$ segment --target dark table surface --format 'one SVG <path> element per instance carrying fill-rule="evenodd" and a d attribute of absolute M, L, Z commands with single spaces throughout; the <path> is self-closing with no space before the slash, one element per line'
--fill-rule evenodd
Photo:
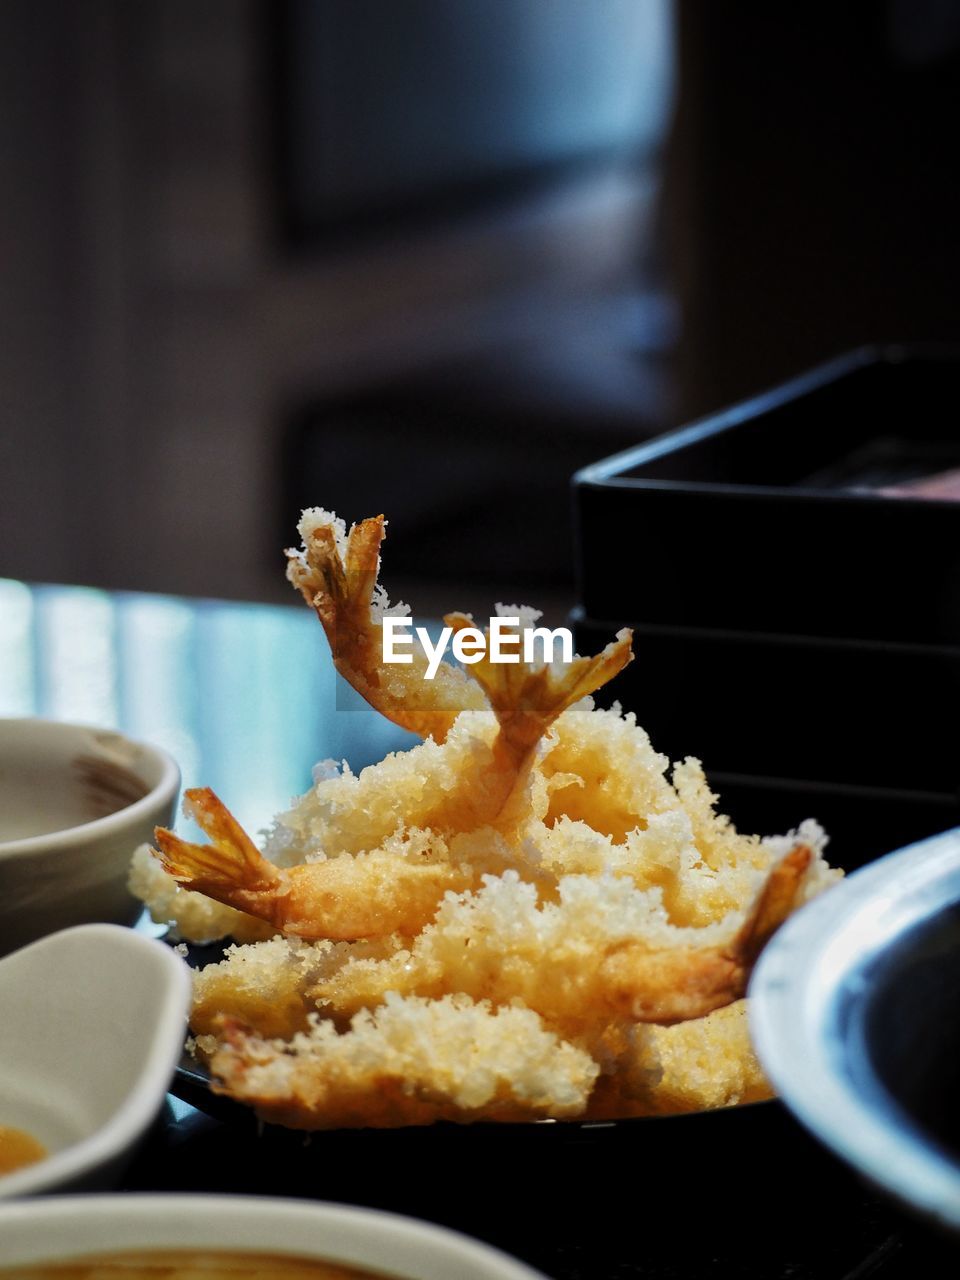
<path fill-rule="evenodd" d="M 303 1135 L 258 1125 L 245 1110 L 216 1100 L 181 1078 L 127 1171 L 124 1189 L 283 1195 L 358 1203 L 413 1214 L 464 1230 L 523 1258 L 556 1280 L 605 1280 L 635 1276 L 653 1279 L 819 1280 L 957 1276 L 960 1263 L 950 1244 L 891 1206 L 809 1139 L 779 1103 L 696 1116 L 598 1126 L 497 1126 Z M 310 785 L 312 765 L 323 759 L 347 759 L 355 770 L 415 741 L 380 717 L 338 683 L 319 624 L 304 607 L 261 606 L 0 582 L 0 716 L 40 715 L 116 728 L 166 747 L 181 764 L 184 786 L 210 785 L 254 832 Z"/>

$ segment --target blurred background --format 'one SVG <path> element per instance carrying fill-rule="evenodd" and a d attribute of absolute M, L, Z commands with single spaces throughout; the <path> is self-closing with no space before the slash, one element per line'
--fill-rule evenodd
<path fill-rule="evenodd" d="M 382 510 L 391 518 L 386 579 L 421 612 L 522 597 L 561 617 L 573 602 L 569 477 L 575 468 L 743 397 L 865 341 L 958 338 L 960 6 L 948 0 L 875 0 L 778 6 L 756 0 L 4 0 L 0 7 L 0 225 L 4 276 L 0 299 L 0 577 L 256 599 L 291 599 L 281 559 L 303 505 L 327 505 L 351 520 Z"/>

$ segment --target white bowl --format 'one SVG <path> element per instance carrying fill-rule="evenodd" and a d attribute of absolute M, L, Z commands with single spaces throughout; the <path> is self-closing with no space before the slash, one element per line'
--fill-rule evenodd
<path fill-rule="evenodd" d="M 28 1132 L 50 1152 L 45 1160 L 0 1177 L 0 1198 L 73 1187 L 109 1187 L 158 1111 L 182 1049 L 192 988 L 186 965 L 169 947 L 117 925 L 83 925 L 40 940 L 0 961 L 0 1124 Z"/>
<path fill-rule="evenodd" d="M 0 1238 L 5 1266 L 63 1260 L 78 1256 L 139 1248 L 170 1249 L 214 1249 L 304 1257 L 373 1269 L 404 1280 L 542 1280 L 541 1274 L 487 1245 L 445 1229 L 398 1215 L 338 1205 L 252 1197 L 126 1195 L 61 1198 L 0 1206 Z"/>
<path fill-rule="evenodd" d="M 62 927 L 93 921 L 132 924 L 143 907 L 127 890 L 130 857 L 137 845 L 152 839 L 155 825 L 167 825 L 173 816 L 180 783 L 179 770 L 171 757 L 158 748 L 133 741 L 116 732 L 39 719 L 0 719 L 0 956 Z"/>
<path fill-rule="evenodd" d="M 960 1233 L 960 1154 L 957 1147 L 956 1065 L 960 1046 L 956 995 L 960 978 L 960 829 L 918 843 L 857 871 L 787 921 L 764 951 L 749 987 L 751 1032 L 765 1071 L 787 1105 L 816 1136 L 871 1181 L 915 1210 Z"/>

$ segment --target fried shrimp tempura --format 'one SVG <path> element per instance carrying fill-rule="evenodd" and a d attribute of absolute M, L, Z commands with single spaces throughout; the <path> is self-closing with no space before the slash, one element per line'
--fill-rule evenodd
<path fill-rule="evenodd" d="M 178 883 L 262 920 L 284 934 L 307 939 L 354 939 L 398 931 L 414 934 L 434 913 L 445 891 L 462 889 L 473 880 L 469 870 L 446 864 L 404 861 L 379 851 L 281 869 L 266 859 L 211 790 L 202 788 L 186 791 L 184 809 L 212 839 L 210 846 L 188 843 L 162 827 L 155 830 L 159 858 L 164 868 Z"/>
<path fill-rule="evenodd" d="M 812 819 L 784 837 L 742 835 L 717 809 L 697 760 L 675 764 L 656 753 L 632 714 L 595 708 L 590 696 L 631 659 L 630 634 L 622 631 L 600 655 L 563 664 L 477 662 L 464 672 L 441 662 L 435 680 L 424 681 L 425 656 L 398 667 L 381 662 L 382 618 L 390 606 L 376 580 L 385 525 L 381 517 L 347 529 L 330 514 L 314 509 L 300 523 L 304 549 L 289 553 L 288 575 L 321 619 L 338 669 L 376 708 L 425 740 L 355 775 L 346 767 L 324 769 L 311 790 L 277 820 L 261 852 L 209 789 L 188 791 L 188 805 L 211 843 L 196 845 L 158 829 L 156 856 L 138 850 L 130 880 L 155 915 L 196 941 L 231 935 L 241 944 L 197 974 L 191 1026 L 219 1089 L 254 1106 L 262 1117 L 296 1127 L 641 1115 L 728 1105 L 769 1093 L 750 1045 L 742 997 L 756 957 L 784 917 L 839 876 L 823 859 L 824 834 Z M 497 608 L 528 626 L 533 611 Z M 445 619 L 454 630 L 473 624 L 465 614 Z"/>
<path fill-rule="evenodd" d="M 515 872 L 485 878 L 481 890 L 445 899 L 434 923 L 425 928 L 410 948 L 385 959 L 349 961 L 314 986 L 309 994 L 342 1017 L 378 1001 L 385 990 L 435 998 L 457 991 L 501 1005 L 517 998 L 567 1037 L 596 1036 L 613 1022 L 671 1024 L 703 1016 L 742 997 L 755 959 L 765 943 L 792 909 L 813 856 L 810 848 L 800 843 L 773 868 L 741 923 L 726 921 L 703 928 L 675 927 L 664 919 L 658 895 L 638 890 L 625 878 L 568 876 L 560 882 L 558 903 L 539 903 L 534 885 L 521 883 Z"/>
<path fill-rule="evenodd" d="M 228 1020 L 223 1027 L 223 1041 L 210 1062 L 218 1091 L 254 1105 L 260 1117 L 298 1129 L 363 1126 L 392 1127 L 444 1119 L 464 1122 L 476 1119 L 507 1121 L 574 1116 L 583 1112 L 600 1069 L 589 1055 L 543 1028 L 535 1012 L 519 1007 L 494 1008 L 461 995 L 431 1001 L 388 994 L 379 1009 L 357 1013 L 348 1031 L 339 1035 L 330 1023 L 312 1017 L 309 1029 L 287 1041 L 265 1039 Z"/>

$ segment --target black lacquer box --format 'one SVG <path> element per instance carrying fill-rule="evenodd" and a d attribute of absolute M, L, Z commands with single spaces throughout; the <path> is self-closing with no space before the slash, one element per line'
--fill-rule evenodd
<path fill-rule="evenodd" d="M 700 756 L 727 809 L 744 828 L 773 833 L 814 815 L 832 832 L 834 859 L 848 868 L 960 821 L 960 501 L 942 481 L 960 466 L 960 353 L 948 349 L 884 347 L 856 351 L 757 398 L 582 470 L 574 479 L 580 605 L 574 615 L 580 652 L 592 652 L 622 624 L 634 627 L 636 659 L 612 691 L 649 731 L 656 746 L 674 758 Z"/>

